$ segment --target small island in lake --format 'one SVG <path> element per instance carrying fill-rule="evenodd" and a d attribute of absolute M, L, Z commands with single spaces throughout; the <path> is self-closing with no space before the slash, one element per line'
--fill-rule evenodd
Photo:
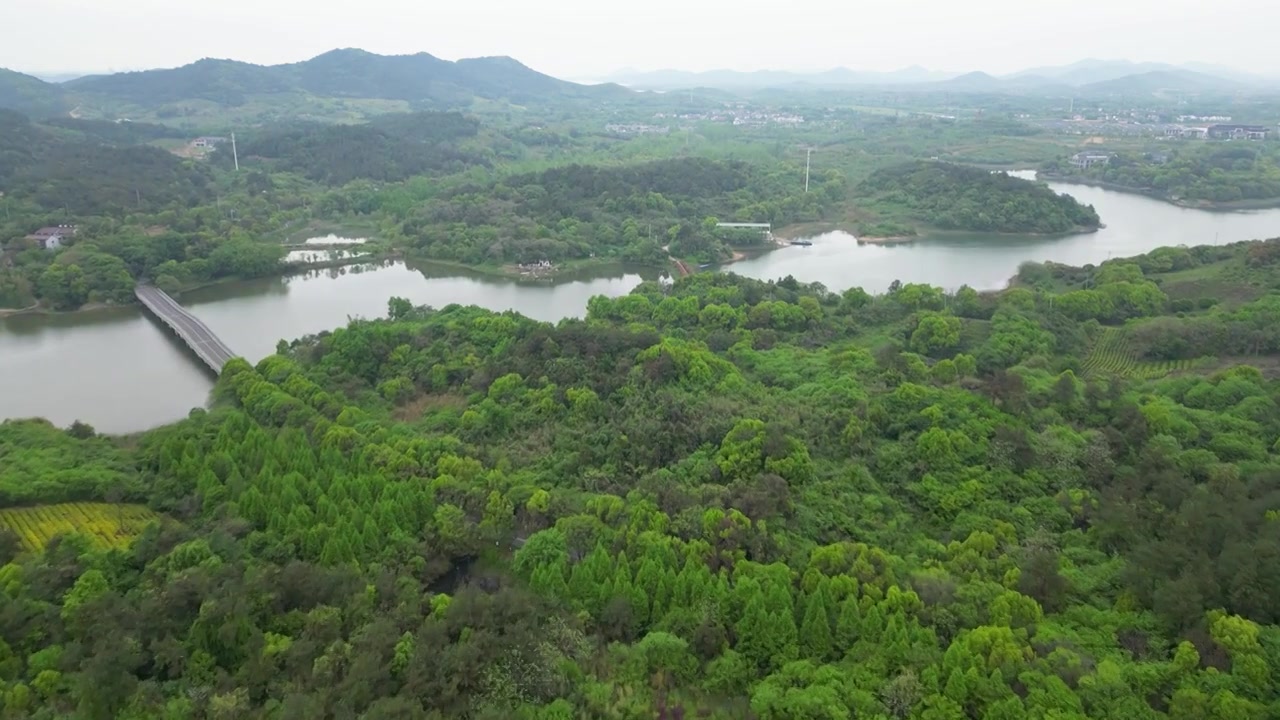
<path fill-rule="evenodd" d="M 895 226 L 914 221 L 943 230 L 1033 234 L 1045 234 L 1095 230 L 1102 226 L 1100 218 L 1092 206 L 1083 205 L 1070 196 L 1057 194 L 1043 184 L 997 172 L 937 161 L 917 161 L 878 170 L 861 184 L 860 189 L 868 198 L 867 206 L 879 215 L 882 223 L 892 220 Z"/>

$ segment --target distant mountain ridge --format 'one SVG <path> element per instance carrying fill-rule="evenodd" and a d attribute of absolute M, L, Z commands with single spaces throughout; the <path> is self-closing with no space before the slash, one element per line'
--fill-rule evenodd
<path fill-rule="evenodd" d="M 379 55 L 361 49 L 335 49 L 305 61 L 276 65 L 260 65 L 227 59 L 203 59 L 181 67 L 85 76 L 56 83 L 0 68 L 0 106 L 36 117 L 67 116 L 171 122 L 170 118 L 188 125 L 225 123 L 229 113 L 256 122 L 298 117 L 320 119 L 343 113 L 360 117 L 395 110 L 465 110 L 480 102 L 529 106 L 562 102 L 602 102 L 629 97 L 633 91 L 615 83 L 579 84 L 540 73 L 509 57 L 485 57 L 448 61 L 424 52 L 410 55 Z M 765 89 L 831 89 L 865 87 L 964 93 L 1105 96 L 1112 95 L 1242 93 L 1280 90 L 1280 80 L 1206 64 L 1175 65 L 1089 59 L 1067 65 L 1040 67 L 1007 74 L 942 72 L 914 66 L 888 72 L 867 72 L 841 68 L 812 73 L 779 71 L 626 71 L 612 77 L 637 89 L 714 89 L 730 94 Z"/>
<path fill-rule="evenodd" d="M 232 60 L 206 59 L 177 68 L 84 77 L 63 83 L 68 89 L 123 97 L 140 102 L 173 101 L 194 97 L 216 100 L 225 99 L 227 93 L 262 94 L 302 90 L 320 96 L 394 99 L 415 102 L 425 101 L 454 102 L 473 95 L 491 99 L 532 100 L 549 94 L 587 96 L 598 89 L 561 80 L 539 73 L 509 57 L 487 57 L 447 61 L 424 52 L 411 55 L 380 55 L 362 50 L 349 48 L 330 51 L 303 62 L 269 66 L 256 65 Z"/>
<path fill-rule="evenodd" d="M 54 84 L 31 76 L 7 71 L 0 72 L 0 106 L 38 115 L 96 103 L 124 103 L 148 109 L 188 101 L 205 101 L 227 106 L 240 106 L 253 97 L 291 94 L 330 98 L 350 98 L 405 101 L 418 108 L 461 109 L 478 99 L 506 101 L 519 104 L 568 99 L 599 99 L 631 93 L 616 85 L 589 86 L 565 81 L 540 73 L 509 57 L 487 57 L 447 61 L 425 53 L 386 56 L 356 49 L 337 49 L 302 62 L 267 66 L 226 59 L 203 59 L 182 67 L 86 76 Z"/>
<path fill-rule="evenodd" d="M 820 72 L 716 70 L 703 72 L 695 72 L 670 69 L 646 72 L 632 70 L 620 72 L 606 77 L 609 81 L 639 88 L 673 88 L 713 87 L 729 89 L 800 84 L 820 86 L 896 84 L 945 81 L 961 74 L 929 70 L 916 66 L 888 72 L 858 71 L 842 67 Z"/>
<path fill-rule="evenodd" d="M 811 73 L 778 71 L 743 72 L 724 70 L 697 72 L 666 70 L 647 72 L 625 70 L 606 78 L 638 89 L 684 89 L 698 87 L 729 89 L 754 89 L 800 85 L 831 87 L 870 85 L 976 92 L 1072 92 L 1073 87 L 1088 92 L 1151 92 L 1165 90 L 1188 92 L 1253 89 L 1280 89 L 1280 77 L 1270 77 L 1202 63 L 1189 63 L 1182 66 L 1165 63 L 1086 59 L 1068 65 L 1037 67 L 1001 75 L 977 71 L 968 73 L 935 71 L 916 66 L 889 72 L 860 71 L 843 68 Z"/>
<path fill-rule="evenodd" d="M 1243 90 L 1250 87 L 1244 83 L 1188 70 L 1155 70 L 1084 85 L 1081 89 L 1093 94 L 1149 94 L 1163 91 L 1185 93 L 1189 92 L 1234 91 Z"/>

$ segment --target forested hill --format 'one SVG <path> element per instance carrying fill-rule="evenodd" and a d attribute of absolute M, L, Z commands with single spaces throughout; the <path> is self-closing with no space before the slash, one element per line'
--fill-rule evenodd
<path fill-rule="evenodd" d="M 845 195 L 844 178 L 832 170 L 813 174 L 810 193 L 803 193 L 803 177 L 798 169 L 690 157 L 620 166 L 571 165 L 452 188 L 431 202 L 405 208 L 401 228 L 407 244 L 427 256 L 468 263 L 523 262 L 616 256 L 630 261 L 665 263 L 668 252 L 701 263 L 723 260 L 729 253 L 715 232 L 716 219 L 772 223 L 776 226 L 818 220 Z"/>
<path fill-rule="evenodd" d="M 936 161 L 917 161 L 912 163 L 880 169 L 862 183 L 861 190 L 892 210 L 906 210 L 913 218 L 942 229 L 1014 233 L 1057 233 L 1080 229 L 1097 229 L 1101 220 L 1091 206 L 1084 206 L 1070 196 L 1057 194 L 1043 184 L 977 168 Z"/>
<path fill-rule="evenodd" d="M 300 63 L 264 66 L 229 60 L 205 59 L 182 67 L 86 77 L 66 83 L 66 91 L 90 99 L 126 102 L 144 108 L 191 100 L 202 100 L 237 107 L 256 97 L 290 94 L 307 94 L 321 97 L 401 100 L 421 108 L 465 107 L 477 98 L 523 103 L 569 99 L 599 99 L 629 92 L 617 86 L 585 86 L 562 81 L 537 72 L 509 58 L 482 58 L 449 62 L 424 53 L 400 56 L 384 56 L 354 49 L 335 50 Z"/>
<path fill-rule="evenodd" d="M 513 720 L 1271 720 L 1280 714 L 1280 390 L 1273 357 L 1207 359 L 1168 376 L 1124 350 L 1129 326 L 1154 322 L 1228 325 L 1240 339 L 1276 327 L 1277 295 L 1267 293 L 1280 243 L 1222 248 L 1175 248 L 1090 268 L 1038 268 L 1044 287 L 989 294 L 898 283 L 885 296 L 706 273 L 590 301 L 586 318 L 552 325 L 472 307 L 420 308 L 393 297 L 387 320 L 363 321 L 285 345 L 253 367 L 238 358 L 225 367 L 210 410 L 123 441 L 28 420 L 0 424 L 0 717 L 43 719 L 314 718 Z M 1228 301 L 1226 290 L 1250 290 L 1261 308 Z M 1056 295 L 1053 287 L 1078 281 L 1089 288 Z"/>
<path fill-rule="evenodd" d="M 46 211 L 63 210 L 69 216 L 117 214 L 140 210 L 155 212 L 177 206 L 188 207 L 211 199 L 212 174 L 208 168 L 179 158 L 158 148 L 125 144 L 118 146 L 103 141 L 103 128 L 97 124 L 61 123 L 58 127 L 35 123 L 19 113 L 0 110 L 0 182 L 9 196 L 18 201 L 29 201 Z M 130 140 L 149 134 L 146 128 L 139 128 L 136 133 L 123 139 Z"/>
<path fill-rule="evenodd" d="M 337 125 L 306 122 L 270 126 L 245 133 L 238 150 L 244 167 L 253 167 L 256 160 L 265 160 L 274 169 L 292 171 L 326 184 L 341 185 L 359 177 L 384 182 L 401 181 L 417 175 L 437 175 L 460 171 L 487 161 L 480 153 L 462 149 L 460 143 L 477 135 L 480 123 L 459 113 L 439 112 L 420 112 L 377 116 L 367 123 L 359 125 Z M 230 148 L 224 148 L 215 155 L 215 162 L 227 167 L 231 166 Z"/>
<path fill-rule="evenodd" d="M 0 107 L 15 110 L 36 117 L 48 117 L 63 114 L 73 107 L 60 85 L 48 83 L 31 76 L 0 68 Z"/>

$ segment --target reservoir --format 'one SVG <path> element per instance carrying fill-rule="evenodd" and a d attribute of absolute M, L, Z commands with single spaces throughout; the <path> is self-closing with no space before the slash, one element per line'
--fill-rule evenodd
<path fill-rule="evenodd" d="M 849 233 L 833 232 L 810 238 L 811 247 L 791 247 L 732 264 L 731 271 L 758 279 L 774 279 L 791 275 L 801 282 L 820 282 L 835 291 L 858 286 L 875 293 L 884 292 L 894 280 L 935 285 L 952 291 L 966 284 L 978 290 L 1002 289 L 1025 261 L 1053 261 L 1077 266 L 1141 254 L 1162 246 L 1221 244 L 1280 236 L 1280 209 L 1242 212 L 1216 212 L 1178 207 L 1149 197 L 1077 184 L 1049 183 L 1054 191 L 1074 196 L 1080 203 L 1093 205 L 1106 226 L 1097 232 L 1056 236 L 1015 236 L 955 232 L 896 244 L 860 244 Z M 1033 179 L 1034 172 L 1019 172 L 1010 174 Z"/>
<path fill-rule="evenodd" d="M 861 244 L 848 233 L 836 232 L 813 236 L 811 247 L 789 247 L 741 261 L 725 268 L 750 277 L 773 280 L 790 274 L 802 282 L 820 282 L 834 291 L 856 286 L 882 293 L 894 280 L 932 284 L 953 290 L 965 284 L 981 290 L 1001 288 L 1023 262 L 1052 260 L 1077 265 L 1140 254 L 1160 246 L 1214 244 L 1280 236 L 1280 209 L 1223 213 L 1181 208 L 1147 197 L 1080 185 L 1050 184 L 1096 209 L 1107 227 L 1095 233 L 1054 236 L 1005 236 L 953 233 L 892 245 Z M 62 427 L 79 418 L 103 432 L 122 433 L 142 430 L 184 417 L 194 407 L 205 406 L 214 379 L 170 333 L 136 306 L 68 315 L 29 315 L 0 318 L 0 418 L 43 416 Z M 177 298 L 236 351 L 254 363 L 274 351 L 277 342 L 340 327 L 350 319 L 383 317 L 390 297 L 403 296 L 418 305 L 473 304 L 499 311 L 513 309 L 537 320 L 551 321 L 583 315 L 590 296 L 626 294 L 644 279 L 657 279 L 657 270 L 621 267 L 548 281 L 516 281 L 431 263 L 396 263 L 328 269 L 287 277 L 218 285 L 182 294 Z"/>
<path fill-rule="evenodd" d="M 214 378 L 178 339 L 138 306 L 81 313 L 52 315 L 20 315 L 0 319 L 0 419 L 43 416 L 63 428 L 78 419 L 102 432 L 121 433 L 139 431 L 185 417 L 192 408 L 206 405 Z M 657 279 L 658 270 L 619 267 L 583 277 L 563 276 L 554 281 L 516 282 L 450 267 L 396 262 L 380 266 L 353 266 L 320 270 L 298 275 L 216 285 L 182 294 L 177 298 L 235 351 L 254 363 L 275 351 L 277 342 L 344 326 L 350 319 L 385 317 L 390 296 L 406 297 L 415 304 L 442 307 L 454 303 L 482 306 L 496 311 L 515 310 L 535 319 L 553 321 L 584 314 L 590 296 L 626 294 L 645 278 Z"/>

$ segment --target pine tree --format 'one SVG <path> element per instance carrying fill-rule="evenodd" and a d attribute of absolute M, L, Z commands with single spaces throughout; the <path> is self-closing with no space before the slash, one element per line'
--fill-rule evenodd
<path fill-rule="evenodd" d="M 637 633 L 643 633 L 650 623 L 650 603 L 649 596 L 642 587 L 632 582 L 627 596 L 630 603 Z"/>
<path fill-rule="evenodd" d="M 562 558 L 547 567 L 547 595 L 564 603 L 570 600 L 570 592 L 565 577 L 567 570 L 567 561 Z"/>
<path fill-rule="evenodd" d="M 734 649 L 741 653 L 758 669 L 767 668 L 774 651 L 773 644 L 770 635 L 770 617 L 764 605 L 763 595 L 756 595 L 747 604 L 734 628 L 737 640 Z"/>
<path fill-rule="evenodd" d="M 652 604 L 651 611 L 651 621 L 657 623 L 666 615 L 672 606 L 672 598 L 676 575 L 669 569 L 660 575 L 657 588 L 651 595 Z"/>
<path fill-rule="evenodd" d="M 861 635 L 862 616 L 860 606 L 856 596 L 848 596 L 841 604 L 834 637 L 836 651 L 842 654 L 852 647 L 859 639 Z"/>
<path fill-rule="evenodd" d="M 625 576 L 628 583 L 632 582 L 633 573 L 625 550 L 618 554 L 613 563 L 613 568 L 612 577 L 616 579 L 617 577 Z"/>
<path fill-rule="evenodd" d="M 659 564 L 650 558 L 646 558 L 641 563 L 637 571 L 633 582 L 651 596 L 657 592 L 659 582 L 663 573 Z"/>
<path fill-rule="evenodd" d="M 775 583 L 767 582 L 765 591 L 766 607 L 771 613 L 779 613 L 791 616 L 794 622 L 796 611 L 790 587 Z"/>
<path fill-rule="evenodd" d="M 800 651 L 799 644 L 798 631 L 792 612 L 770 614 L 771 632 L 775 649 L 771 657 L 771 665 L 773 670 L 778 670 L 788 663 L 796 660 L 799 656 Z"/>
<path fill-rule="evenodd" d="M 696 577 L 691 560 L 684 565 L 676 577 L 671 600 L 672 606 L 683 607 L 691 607 L 693 603 L 693 598 L 695 591 Z"/>
<path fill-rule="evenodd" d="M 839 602 L 835 595 L 833 584 L 830 579 L 824 577 L 820 582 L 817 589 L 818 595 L 822 598 L 823 604 L 826 609 L 829 627 L 834 628 L 838 619 L 839 611 Z"/>
<path fill-rule="evenodd" d="M 745 617 L 747 607 L 758 598 L 767 613 L 768 611 L 765 602 L 764 593 L 759 583 L 754 578 L 744 577 L 736 582 L 731 591 L 730 600 L 731 613 L 734 619 Z"/>
<path fill-rule="evenodd" d="M 861 628 L 860 639 L 866 640 L 873 643 L 879 643 L 887 626 L 887 623 L 882 612 L 878 606 L 872 606 L 864 615 L 860 627 Z"/>
<path fill-rule="evenodd" d="M 598 618 L 602 606 L 598 603 L 601 579 L 594 573 L 590 562 L 582 562 L 575 565 L 571 572 L 567 588 L 568 596 L 577 606 L 585 610 L 593 617 Z"/>
<path fill-rule="evenodd" d="M 832 654 L 833 640 L 828 615 L 824 598 L 821 592 L 816 592 L 807 599 L 804 618 L 800 631 L 800 655 L 822 663 Z"/>

